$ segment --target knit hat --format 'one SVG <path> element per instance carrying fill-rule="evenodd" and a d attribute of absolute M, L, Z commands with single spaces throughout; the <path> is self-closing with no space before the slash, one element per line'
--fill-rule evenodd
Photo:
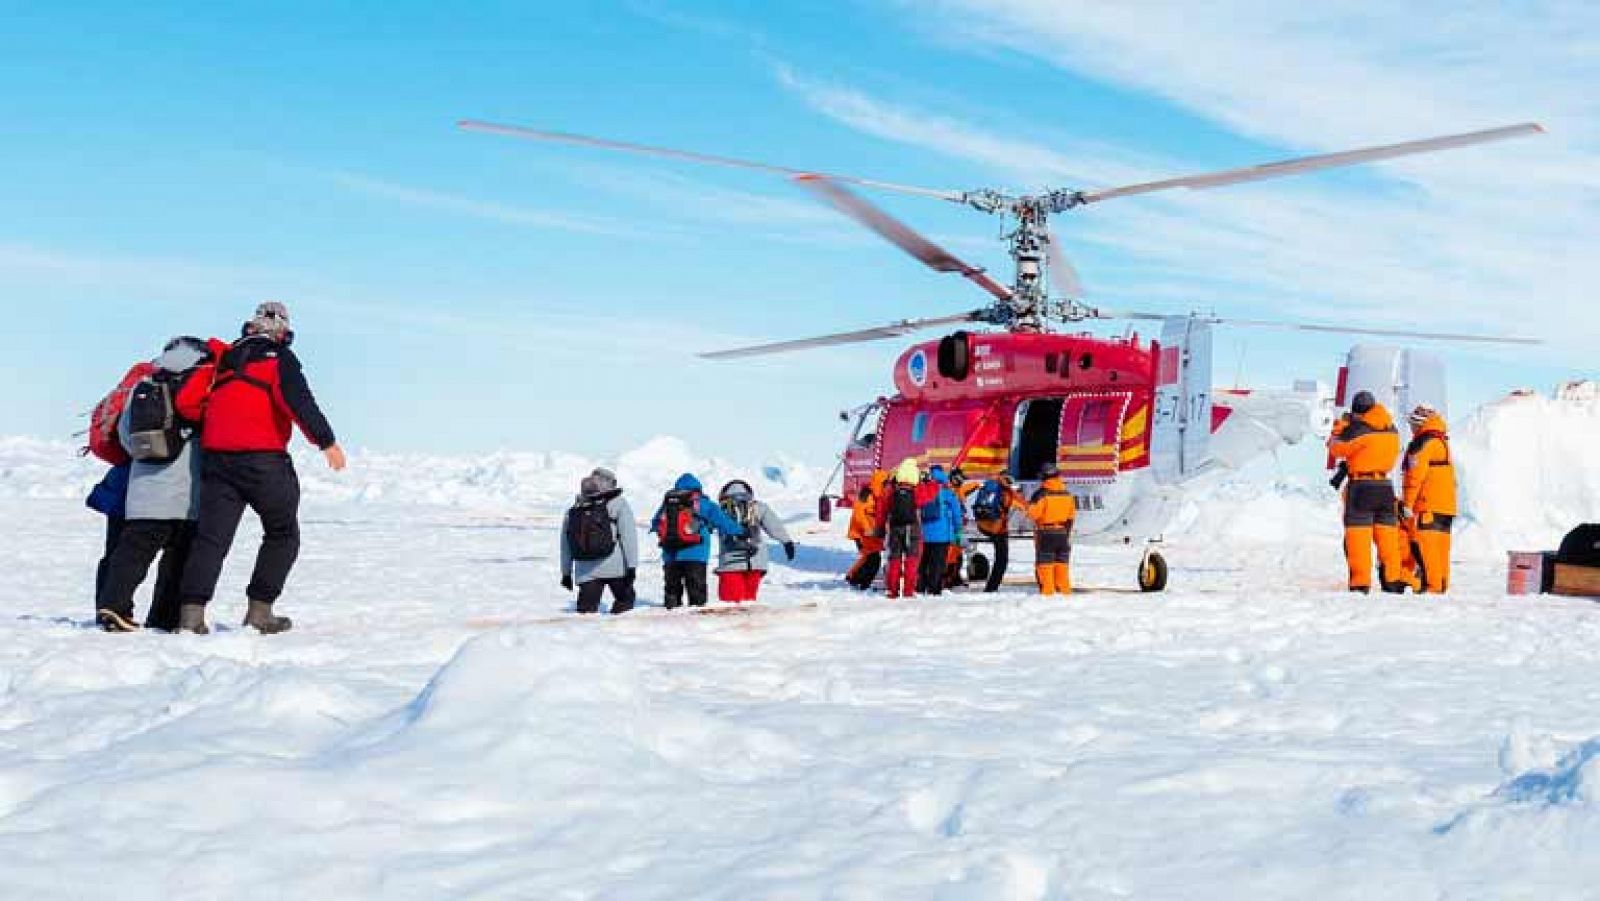
<path fill-rule="evenodd" d="M 916 485 L 920 480 L 921 474 L 919 466 L 914 458 L 905 458 L 895 471 L 894 480 L 902 485 Z"/>
<path fill-rule="evenodd" d="M 1376 404 L 1376 400 L 1373 394 L 1369 391 L 1361 391 L 1354 395 L 1351 404 L 1351 412 L 1356 415 L 1363 415 L 1372 409 Z"/>
<path fill-rule="evenodd" d="M 247 333 L 265 335 L 275 338 L 280 338 L 291 330 L 289 314 L 286 305 L 277 301 L 268 301 L 259 304 L 252 319 L 246 326 Z"/>
<path fill-rule="evenodd" d="M 618 485 L 618 480 L 616 475 L 613 471 L 603 467 L 596 467 L 585 481 L 592 480 L 598 487 L 594 493 L 598 494 L 616 489 Z"/>
<path fill-rule="evenodd" d="M 1046 463 L 1041 466 L 1039 474 L 1040 480 L 1044 480 L 1054 478 L 1060 475 L 1059 467 L 1054 463 Z"/>
<path fill-rule="evenodd" d="M 1413 429 L 1419 429 L 1429 420 L 1439 415 L 1437 410 L 1428 404 L 1423 403 L 1416 406 L 1408 416 L 1408 420 Z"/>

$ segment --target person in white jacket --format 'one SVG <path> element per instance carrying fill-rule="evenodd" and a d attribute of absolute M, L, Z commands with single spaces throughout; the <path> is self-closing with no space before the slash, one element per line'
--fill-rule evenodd
<path fill-rule="evenodd" d="M 722 534 L 719 539 L 719 558 L 717 567 L 719 600 L 734 603 L 756 600 L 762 580 L 770 565 L 770 557 L 763 536 L 768 536 L 781 544 L 789 561 L 795 558 L 796 548 L 780 517 L 767 505 L 755 499 L 753 489 L 744 480 L 734 480 L 724 486 L 719 495 L 719 502 L 724 512 L 742 528 L 742 535 Z"/>

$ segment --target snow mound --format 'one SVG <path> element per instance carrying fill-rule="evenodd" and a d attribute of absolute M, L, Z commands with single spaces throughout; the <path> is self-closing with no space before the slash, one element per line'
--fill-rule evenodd
<path fill-rule="evenodd" d="M 37 498 L 59 499 L 82 498 L 103 475 L 104 466 L 94 459 L 80 456 L 71 444 L 23 437 L 0 437 L 0 499 Z"/>
<path fill-rule="evenodd" d="M 1600 520 L 1600 466 L 1595 466 L 1596 447 L 1600 447 L 1600 396 L 1580 385 L 1567 385 L 1554 397 L 1518 393 L 1480 408 L 1453 431 L 1464 524 L 1456 547 L 1465 556 L 1499 555 L 1507 550 L 1553 549 L 1567 532 L 1580 523 Z"/>
<path fill-rule="evenodd" d="M 1222 472 L 1196 483 L 1169 532 L 1169 537 L 1182 536 L 1192 540 L 1219 541 L 1228 545 L 1283 545 L 1299 541 L 1307 534 L 1336 534 L 1339 528 L 1338 495 L 1321 481 L 1286 477 L 1278 471 L 1275 460 L 1268 459 L 1255 462 L 1239 470 Z"/>
<path fill-rule="evenodd" d="M 1583 743 L 1565 755 L 1554 767 L 1526 772 L 1500 788 L 1496 795 L 1515 804 L 1600 806 L 1600 738 L 1594 738 Z"/>
<path fill-rule="evenodd" d="M 1592 897 L 1594 881 L 1600 877 L 1600 866 L 1587 851 L 1600 844 L 1600 736 L 1577 744 L 1553 765 L 1529 770 L 1503 784 L 1489 797 L 1458 816 L 1435 827 L 1434 833 L 1441 841 L 1438 858 L 1457 862 L 1453 880 L 1462 886 L 1481 886 L 1504 873 L 1527 872 L 1531 856 L 1554 859 L 1567 855 L 1569 849 L 1579 852 L 1562 861 L 1561 865 L 1535 866 L 1541 897 Z"/>
<path fill-rule="evenodd" d="M 619 800 L 627 795 L 627 773 L 668 772 L 729 782 L 779 772 L 799 757 L 787 741 L 758 728 L 740 727 L 713 716 L 648 696 L 636 661 L 616 643 L 607 641 L 590 622 L 566 631 L 543 629 L 503 630 L 466 642 L 393 721 L 366 738 L 377 756 L 472 759 L 502 780 L 521 781 L 526 791 L 549 794 L 553 803 L 570 785 L 617 783 Z M 529 761 L 538 761 L 542 771 L 529 771 Z"/>

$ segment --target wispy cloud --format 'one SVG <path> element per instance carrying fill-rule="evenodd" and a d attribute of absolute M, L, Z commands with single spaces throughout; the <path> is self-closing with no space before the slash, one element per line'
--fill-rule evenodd
<path fill-rule="evenodd" d="M 185 297 L 223 292 L 230 296 L 262 286 L 304 284 L 302 275 L 258 267 L 201 262 L 179 257 L 94 250 L 52 248 L 30 243 L 0 241 L 0 286 L 15 290 L 46 288 L 113 288 L 123 292 L 152 293 Z"/>
<path fill-rule="evenodd" d="M 1357 8 L 1316 7 L 1316 15 L 1266 4 L 1234 3 L 1204 16 L 1183 16 L 1146 4 L 1084 4 L 1067 9 L 1059 2 L 941 0 L 918 18 L 928 30 L 1034 54 L 1066 69 L 1164 96 L 1243 135 L 1281 147 L 1283 155 L 1464 130 L 1544 115 L 1561 135 L 1383 165 L 1388 186 L 1351 188 L 1347 181 L 1289 180 L 1214 192 L 1180 192 L 1090 207 L 1062 225 L 1070 241 L 1091 242 L 1135 263 L 1110 273 L 1115 294 L 1172 294 L 1176 282 L 1192 306 L 1409 324 L 1543 332 L 1571 359 L 1587 358 L 1582 336 L 1600 328 L 1591 285 L 1600 283 L 1600 262 L 1588 249 L 1600 227 L 1595 94 L 1596 26 L 1568 35 L 1559 25 L 1512 22 L 1513 14 L 1405 11 L 1406 22 L 1374 27 Z M 1161 160 L 1140 149 L 997 131 L 779 69 L 776 77 L 810 107 L 863 133 L 971 161 L 991 175 L 1030 185 L 1098 186 L 1193 171 L 1194 161 Z M 1090 270 L 1085 279 L 1106 289 L 1105 274 Z M 1574 4 L 1568 17 L 1597 15 Z M 1517 68 L 1546 50 L 1538 67 Z M 1415 33 L 1429 34 L 1428 46 L 1416 47 Z"/>
<path fill-rule="evenodd" d="M 413 206 L 512 225 L 616 236 L 631 234 L 637 230 L 624 222 L 601 217 L 488 201 L 434 189 L 418 187 L 363 175 L 348 173 L 332 173 L 329 177 L 337 184 L 360 193 Z"/>

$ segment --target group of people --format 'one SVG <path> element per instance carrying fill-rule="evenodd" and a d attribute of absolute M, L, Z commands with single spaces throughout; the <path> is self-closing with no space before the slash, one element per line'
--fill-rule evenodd
<path fill-rule="evenodd" d="M 1457 510 L 1456 481 L 1445 420 L 1431 405 L 1419 404 L 1407 415 L 1413 438 L 1402 454 L 1400 433 L 1391 414 L 1369 391 L 1355 393 L 1349 412 L 1337 422 L 1328 442 L 1329 457 L 1340 464 L 1332 484 L 1343 491 L 1344 549 L 1349 572 L 1348 587 L 1353 592 L 1370 593 L 1374 574 L 1373 552 L 1376 547 L 1380 588 L 1388 593 L 1446 593 L 1449 586 L 1451 534 Z M 1397 497 L 1392 476 L 1397 465 L 1402 467 L 1401 491 Z"/>
<path fill-rule="evenodd" d="M 171 339 L 156 360 L 135 365 L 95 411 L 88 448 L 112 467 L 90 495 L 89 505 L 107 518 L 106 541 L 96 580 L 96 622 L 108 632 L 139 631 L 133 597 L 159 555 L 161 564 L 144 628 L 203 634 L 209 632 L 206 614 L 246 507 L 259 516 L 264 534 L 247 591 L 244 625 L 269 635 L 291 629 L 292 621 L 273 612 L 300 550 L 299 481 L 287 448 L 296 426 L 321 450 L 333 471 L 343 470 L 347 462 L 332 428 L 320 409 L 291 346 L 294 339 L 287 308 L 279 302 L 260 303 L 234 343 L 184 336 Z"/>
<path fill-rule="evenodd" d="M 1056 466 L 1047 463 L 1040 473 L 1040 487 L 1027 499 L 1006 473 L 984 481 L 968 480 L 958 466 L 948 472 L 938 463 L 923 471 L 915 459 L 907 458 L 892 472 L 876 471 L 856 498 L 848 533 L 859 555 L 844 577 L 851 586 L 864 592 L 873 586 L 887 554 L 886 591 L 889 598 L 911 597 L 920 592 L 939 595 L 947 585 L 962 585 L 961 565 L 969 516 L 980 536 L 992 546 L 993 559 L 985 579 L 984 592 L 998 592 L 1009 565 L 1011 521 L 1014 511 L 1023 511 L 1033 525 L 1035 546 L 1035 582 L 1041 595 L 1071 594 L 1071 533 L 1078 509 Z"/>
<path fill-rule="evenodd" d="M 660 548 L 664 580 L 664 605 L 669 609 L 706 606 L 708 599 L 708 572 L 715 538 L 719 600 L 733 604 L 757 600 L 763 578 L 770 568 L 769 537 L 781 546 L 788 561 L 796 559 L 796 545 L 778 514 L 756 497 L 752 486 L 741 478 L 727 482 L 712 500 L 697 477 L 685 472 L 662 498 L 650 522 L 650 530 Z M 580 482 L 580 492 L 563 519 L 560 544 L 561 585 L 577 592 L 576 611 L 581 614 L 597 613 L 606 591 L 612 596 L 611 615 L 626 613 L 635 607 L 639 544 L 638 527 L 614 472 L 598 467 Z"/>

